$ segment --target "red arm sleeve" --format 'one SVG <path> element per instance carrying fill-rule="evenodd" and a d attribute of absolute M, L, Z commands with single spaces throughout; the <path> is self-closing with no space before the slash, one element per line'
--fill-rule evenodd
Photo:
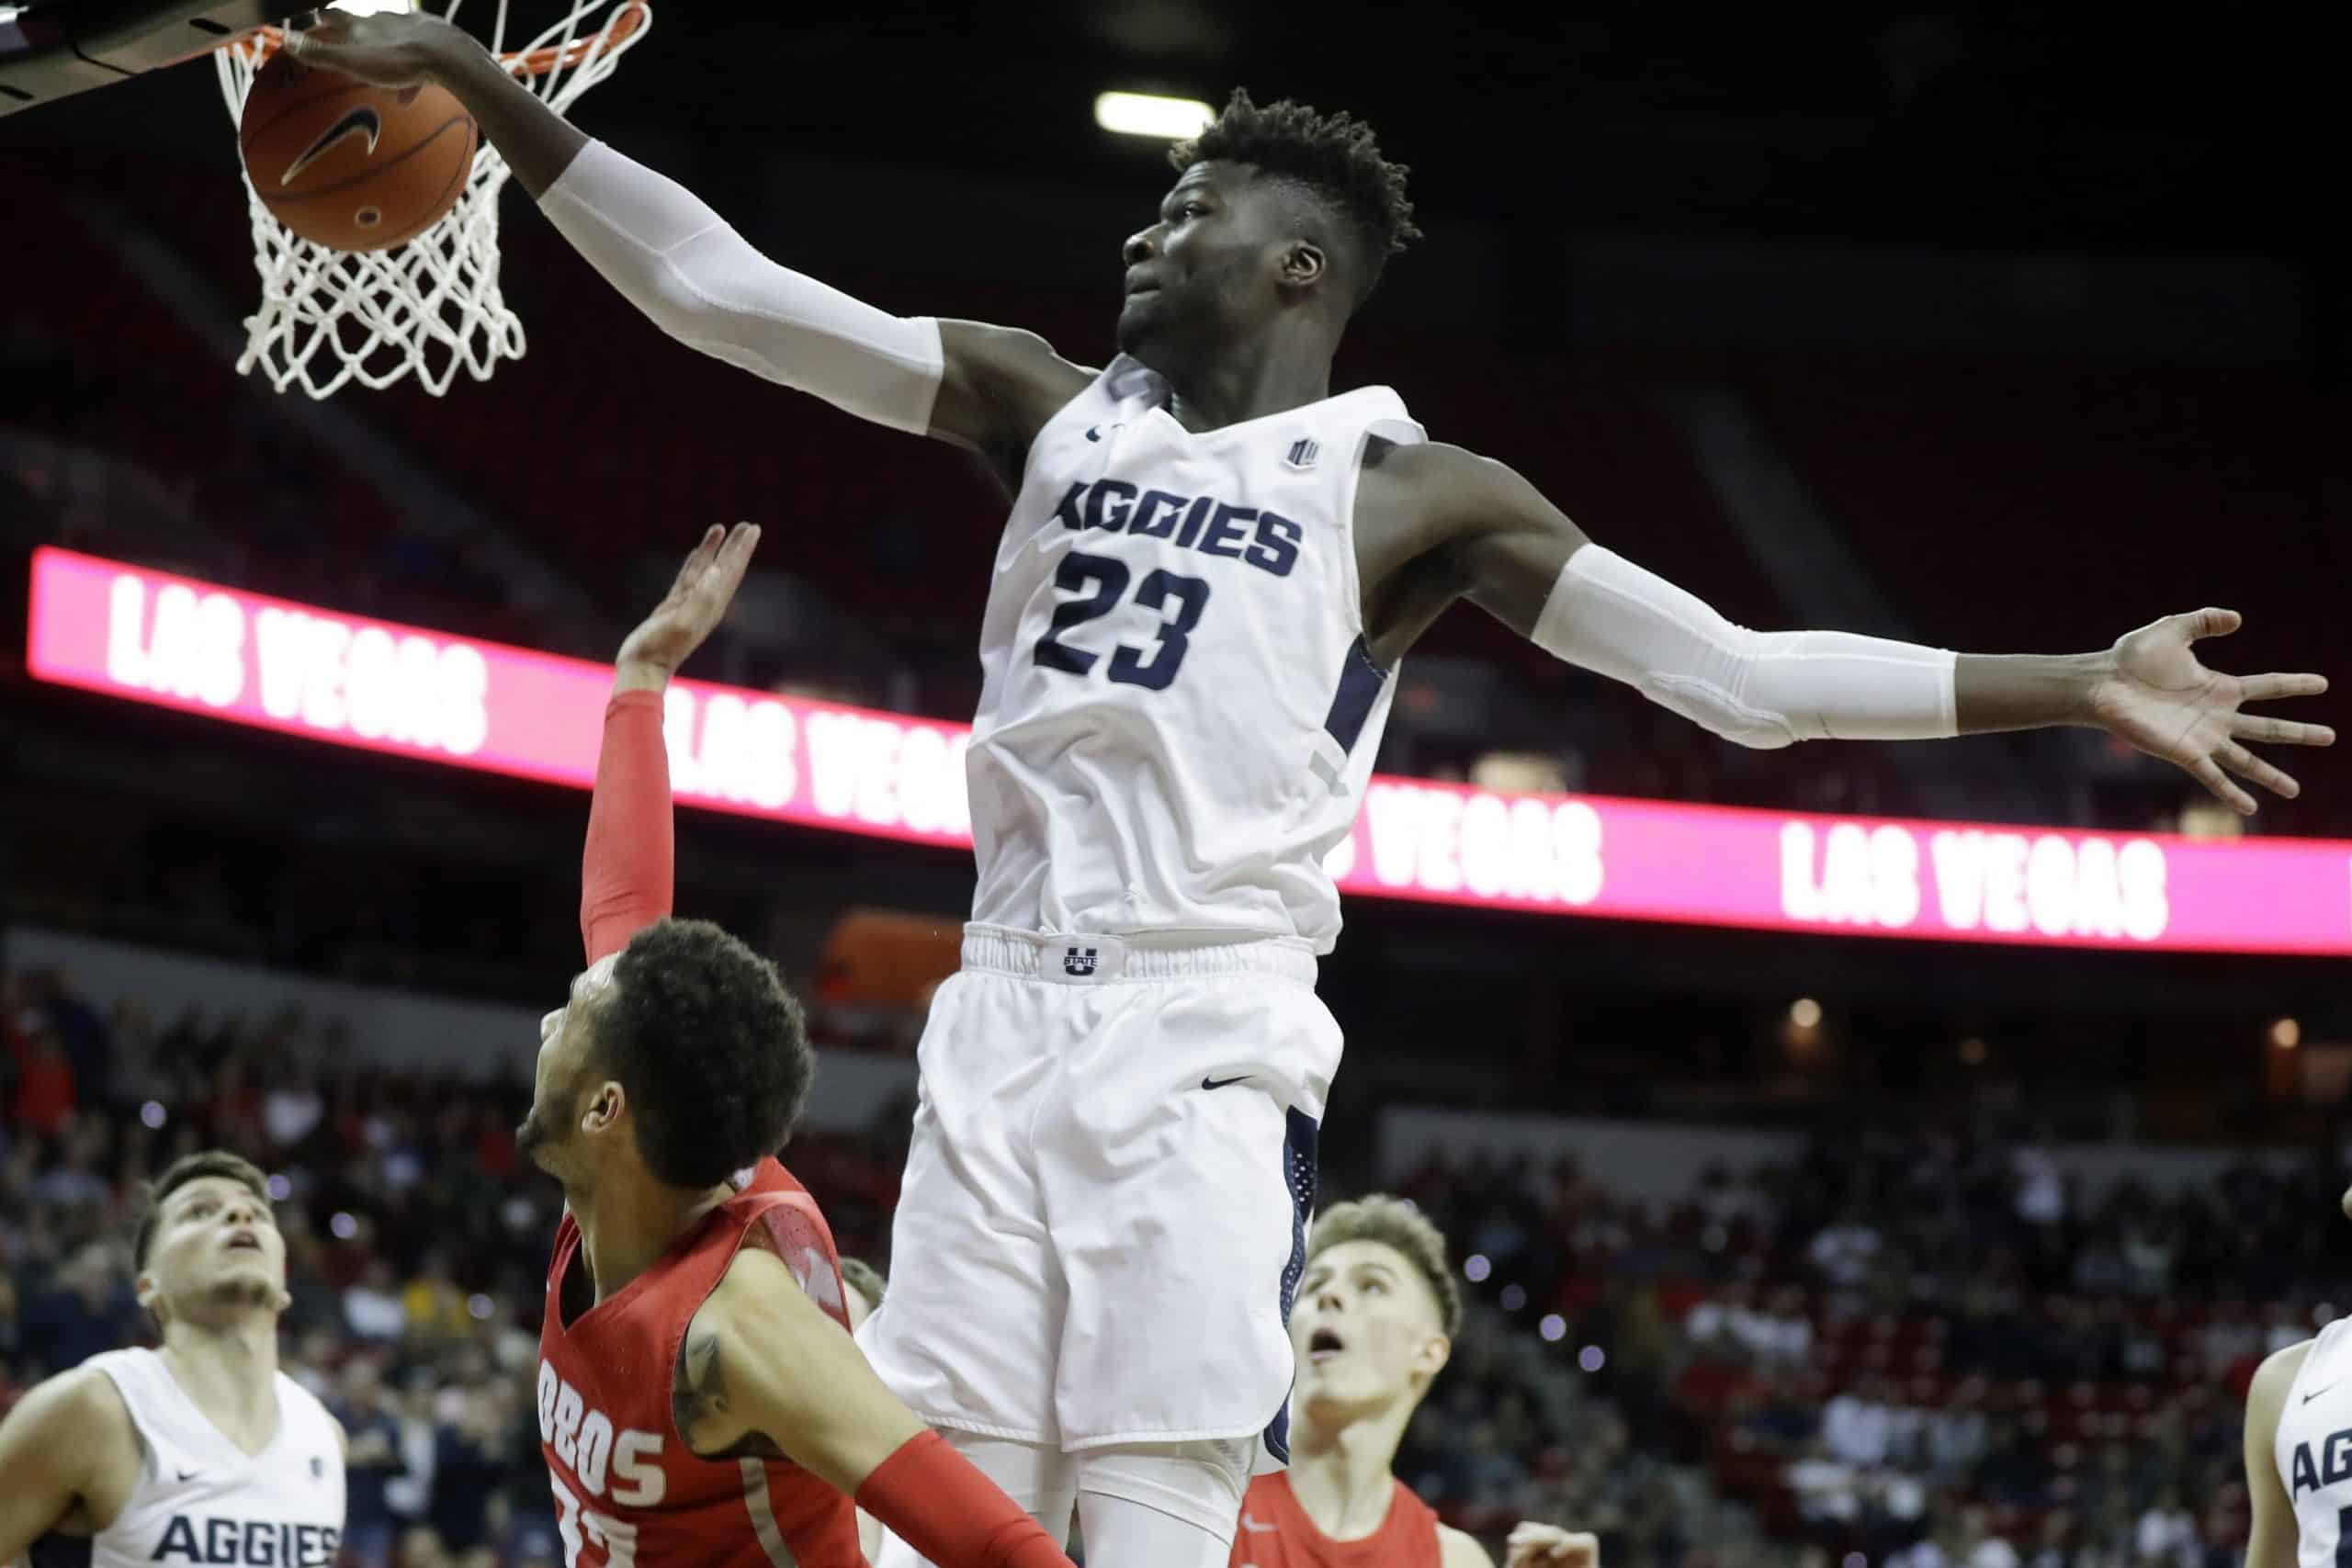
<path fill-rule="evenodd" d="M 673 897 L 673 829 L 661 692 L 633 691 L 615 695 L 606 710 L 582 869 L 581 922 L 587 960 L 591 964 L 625 946 L 636 931 L 669 914 Z"/>
<path fill-rule="evenodd" d="M 854 1501 L 939 1568 L 1071 1568 L 1069 1558 L 1035 1521 L 935 1432 L 926 1430 L 904 1443 L 871 1472 L 858 1489 Z"/>

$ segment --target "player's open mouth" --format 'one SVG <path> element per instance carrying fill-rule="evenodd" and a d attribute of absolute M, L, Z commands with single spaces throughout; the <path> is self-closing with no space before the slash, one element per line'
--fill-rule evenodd
<path fill-rule="evenodd" d="M 1345 1347 L 1340 1336 L 1329 1328 L 1321 1328 L 1314 1331 L 1310 1337 L 1308 1358 L 1311 1363 L 1319 1365 L 1330 1357 L 1343 1351 Z"/>
<path fill-rule="evenodd" d="M 241 1231 L 232 1235 L 227 1244 L 228 1248 L 232 1250 L 248 1249 L 258 1251 L 263 1250 L 257 1235 L 252 1232 Z"/>

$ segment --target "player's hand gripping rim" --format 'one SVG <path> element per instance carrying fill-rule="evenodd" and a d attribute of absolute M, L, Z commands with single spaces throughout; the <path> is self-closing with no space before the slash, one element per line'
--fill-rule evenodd
<path fill-rule="evenodd" d="M 401 88 L 433 81 L 450 58 L 447 51 L 457 41 L 472 42 L 470 38 L 442 18 L 420 12 L 356 15 L 322 8 L 290 19 L 283 28 L 284 49 L 306 65 L 337 71 L 377 87 Z"/>

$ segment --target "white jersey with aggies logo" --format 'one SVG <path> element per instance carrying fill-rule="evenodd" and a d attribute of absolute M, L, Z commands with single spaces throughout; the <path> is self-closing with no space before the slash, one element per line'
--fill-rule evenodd
<path fill-rule="evenodd" d="M 1373 665 L 1363 642 L 1351 515 L 1367 438 L 1410 444 L 1426 439 L 1393 389 L 1374 386 L 1213 431 L 1191 434 L 1169 412 L 1167 380 L 1123 355 L 1038 432 L 998 554 L 980 644 L 985 682 L 967 764 L 978 878 L 972 919 L 983 924 L 1033 931 L 1189 931 L 1297 937 L 1328 953 L 1340 928 L 1337 891 L 1321 860 L 1350 830 L 1393 695 L 1394 680 Z"/>
<path fill-rule="evenodd" d="M 2352 1539 L 2352 1319 L 2339 1319 L 2322 1329 L 2303 1360 L 2281 1409 L 2274 1444 L 2278 1473 L 2288 1491 L 2297 1521 L 2299 1568 L 2336 1568 Z"/>
<path fill-rule="evenodd" d="M 155 1350 L 128 1349 L 94 1356 L 85 1365 L 100 1369 L 118 1389 L 142 1441 L 142 1468 L 137 1485 L 116 1519 L 90 1541 L 91 1568 L 152 1568 L 157 1564 L 235 1564 L 249 1568 L 327 1568 L 336 1560 L 345 1517 L 345 1472 L 335 1423 L 317 1399 L 283 1372 L 275 1374 L 279 1416 L 277 1434 L 261 1453 L 249 1456 L 230 1441 L 191 1401 Z"/>

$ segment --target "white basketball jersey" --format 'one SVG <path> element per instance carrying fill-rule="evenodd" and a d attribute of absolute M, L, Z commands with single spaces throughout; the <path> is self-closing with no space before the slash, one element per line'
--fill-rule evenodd
<path fill-rule="evenodd" d="M 103 1371 L 119 1390 L 143 1443 L 142 1471 L 129 1500 L 114 1521 L 91 1540 L 92 1568 L 148 1568 L 176 1563 L 241 1564 L 253 1568 L 327 1568 L 336 1557 L 345 1521 L 345 1472 L 335 1423 L 317 1399 L 283 1372 L 275 1374 L 279 1415 L 278 1432 L 265 1451 L 248 1456 L 229 1440 L 193 1403 L 155 1350 L 128 1349 L 94 1356 L 85 1364 Z"/>
<path fill-rule="evenodd" d="M 2352 1319 L 2340 1319 L 2321 1329 L 2288 1392 L 2275 1437 L 2275 1457 L 2280 1480 L 2288 1491 L 2298 1525 L 2298 1568 L 2336 1568 L 2341 1544 L 2352 1540 Z"/>
<path fill-rule="evenodd" d="M 1161 376 L 1123 355 L 1038 432 L 997 556 L 980 648 L 985 682 L 967 762 L 978 875 L 974 920 L 1045 932 L 1184 931 L 1302 938 L 1328 953 L 1340 928 L 1337 891 L 1321 861 L 1352 826 L 1393 696 L 1394 672 L 1374 668 L 1363 640 L 1351 520 L 1362 457 L 1370 435 L 1406 445 L 1426 439 L 1393 389 L 1374 386 L 1209 432 L 1191 434 L 1166 410 L 1170 389 Z"/>

